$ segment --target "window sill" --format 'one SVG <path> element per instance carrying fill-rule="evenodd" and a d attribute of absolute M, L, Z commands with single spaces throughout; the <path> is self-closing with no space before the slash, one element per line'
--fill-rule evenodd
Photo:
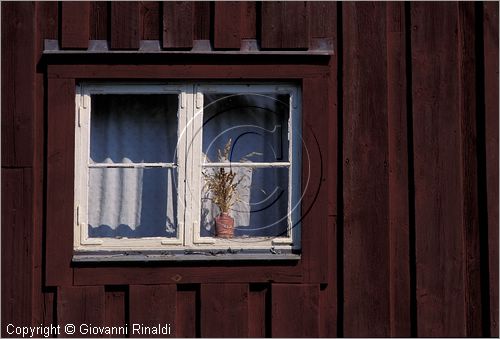
<path fill-rule="evenodd" d="M 268 250 L 231 250 L 230 248 L 226 250 L 190 250 L 168 251 L 95 251 L 75 252 L 72 259 L 73 262 L 124 262 L 179 261 L 275 261 L 295 261 L 300 260 L 301 255 L 295 251 L 275 250 L 272 248 Z"/>

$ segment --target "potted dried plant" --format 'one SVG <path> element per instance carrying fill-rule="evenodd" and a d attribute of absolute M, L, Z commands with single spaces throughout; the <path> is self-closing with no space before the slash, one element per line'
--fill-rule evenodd
<path fill-rule="evenodd" d="M 238 192 L 237 190 L 242 181 L 243 177 L 242 175 L 237 181 L 236 174 L 232 168 L 227 169 L 223 167 L 204 172 L 203 172 L 206 190 L 211 193 L 211 201 L 218 207 L 220 211 L 219 215 L 215 217 L 216 235 L 217 237 L 226 238 L 232 238 L 234 235 L 234 218 L 228 214 L 234 203 L 238 200 Z M 232 140 L 230 138 L 222 151 L 217 149 L 218 162 L 225 162 L 229 161 L 229 156 L 231 149 Z M 260 153 L 253 152 L 240 159 L 246 161 L 248 157 L 260 154 Z"/>

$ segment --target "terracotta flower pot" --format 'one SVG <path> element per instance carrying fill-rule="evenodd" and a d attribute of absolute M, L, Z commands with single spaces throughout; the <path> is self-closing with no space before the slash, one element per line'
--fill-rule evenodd
<path fill-rule="evenodd" d="M 215 218 L 216 228 L 216 233 L 217 237 L 224 238 L 232 238 L 234 235 L 234 219 L 226 213 L 221 213 L 220 215 Z"/>

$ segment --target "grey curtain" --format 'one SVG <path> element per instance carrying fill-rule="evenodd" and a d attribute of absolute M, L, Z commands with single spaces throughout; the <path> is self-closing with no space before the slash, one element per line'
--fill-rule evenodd
<path fill-rule="evenodd" d="M 169 168 L 91 168 L 89 172 L 89 237 L 127 237 L 131 238 L 161 236 L 166 237 L 176 236 L 176 219 L 177 193 L 176 170 Z M 177 140 L 177 95 L 96 95 L 92 97 L 90 148 L 90 163 L 103 163 L 111 165 L 115 163 L 176 163 L 175 152 Z"/>

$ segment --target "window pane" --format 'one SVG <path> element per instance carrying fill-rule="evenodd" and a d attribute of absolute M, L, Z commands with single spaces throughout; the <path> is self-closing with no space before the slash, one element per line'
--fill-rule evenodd
<path fill-rule="evenodd" d="M 288 161 L 288 136 L 289 102 L 290 96 L 286 94 L 281 95 L 271 94 L 267 95 L 257 94 L 205 94 L 204 98 L 203 127 L 203 152 L 208 158 L 207 162 L 219 162 L 217 150 L 223 149 L 230 139 L 232 140 L 232 147 L 229 155 L 230 161 L 275 162 Z"/>
<path fill-rule="evenodd" d="M 93 95 L 91 100 L 92 104 L 91 110 L 90 161 L 94 163 L 104 162 L 109 163 L 132 162 L 138 163 L 143 162 L 177 162 L 174 160 L 177 138 L 178 94 L 135 95 L 127 94 L 125 95 Z"/>
<path fill-rule="evenodd" d="M 89 237 L 100 238 L 106 238 L 127 237 L 131 238 L 150 237 L 177 237 L 177 221 L 176 217 L 177 203 L 176 170 L 168 168 L 150 168 L 146 169 L 124 168 L 89 168 L 88 224 Z"/>
<path fill-rule="evenodd" d="M 272 237 L 287 236 L 288 217 L 288 168 L 257 168 L 239 167 L 231 170 L 236 174 L 233 182 L 239 182 L 232 200 L 234 204 L 229 211 L 229 215 L 234 218 L 235 237 L 242 237 L 265 236 Z M 204 179 L 202 195 L 201 226 L 201 236 L 208 237 L 215 235 L 215 225 L 214 218 L 220 213 L 220 209 L 214 202 L 213 190 L 208 189 L 207 179 Z M 220 168 L 204 168 L 204 178 L 208 177 L 216 171 L 220 171 Z M 225 167 L 224 171 L 231 171 Z"/>

